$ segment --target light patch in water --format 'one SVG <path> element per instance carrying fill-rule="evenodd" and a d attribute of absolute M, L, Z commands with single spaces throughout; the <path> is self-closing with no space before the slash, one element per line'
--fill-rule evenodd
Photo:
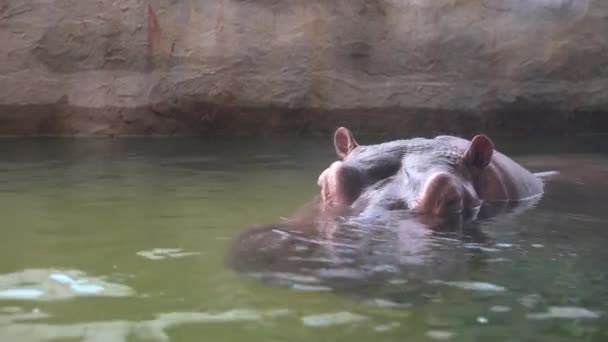
<path fill-rule="evenodd" d="M 535 307 L 539 302 L 542 298 L 537 294 L 530 294 L 522 296 L 519 300 L 519 301 L 521 305 L 530 309 Z"/>
<path fill-rule="evenodd" d="M 201 252 L 184 252 L 183 249 L 177 248 L 153 248 L 155 249 L 140 251 L 136 253 L 139 256 L 152 260 L 161 260 L 169 258 L 178 258 L 195 255 L 199 255 Z"/>
<path fill-rule="evenodd" d="M 162 329 L 168 328 L 187 323 L 220 323 L 233 322 L 256 321 L 268 318 L 283 316 L 291 314 L 290 309 L 277 309 L 265 311 L 261 311 L 249 309 L 234 309 L 229 311 L 212 313 L 208 312 L 180 312 L 160 314 L 155 320 L 144 322 L 146 325 L 153 326 L 158 326 Z"/>
<path fill-rule="evenodd" d="M 536 248 L 542 248 L 545 246 L 541 244 L 532 244 L 531 247 Z"/>
<path fill-rule="evenodd" d="M 498 252 L 501 250 L 494 248 L 488 247 L 478 243 L 468 243 L 464 245 L 465 248 L 470 249 L 475 249 L 480 250 L 486 252 Z"/>
<path fill-rule="evenodd" d="M 390 323 L 379 325 L 374 327 L 374 330 L 378 332 L 384 332 L 392 330 L 400 326 L 400 323 L 396 322 L 390 322 Z"/>
<path fill-rule="evenodd" d="M 329 264 L 342 262 L 344 260 L 327 258 L 319 257 L 317 258 L 313 257 L 309 257 L 311 258 L 305 257 L 291 256 L 286 258 L 288 259 L 286 260 L 293 261 L 301 261 L 317 263 L 327 263 Z"/>
<path fill-rule="evenodd" d="M 291 288 L 295 290 L 301 291 L 320 292 L 325 292 L 330 291 L 333 289 L 332 288 L 324 286 L 307 285 L 303 284 L 292 284 Z"/>
<path fill-rule="evenodd" d="M 291 314 L 291 310 L 287 309 L 273 309 L 275 310 L 270 310 L 265 313 L 264 315 L 268 317 L 276 317 L 285 316 Z"/>
<path fill-rule="evenodd" d="M 198 322 L 216 323 L 240 321 L 253 321 L 260 320 L 263 315 L 257 311 L 245 309 L 237 309 L 219 313 L 173 313 L 161 314 L 157 316 L 157 320 L 161 322 L 166 322 L 165 327 L 173 326 L 175 322 L 183 323 Z"/>
<path fill-rule="evenodd" d="M 503 313 L 508 312 L 512 310 L 510 307 L 501 305 L 497 305 L 490 307 L 489 311 L 490 310 L 492 312 L 499 313 Z"/>
<path fill-rule="evenodd" d="M 309 246 L 305 245 L 296 245 L 294 248 L 295 251 L 300 251 L 298 252 L 307 251 L 309 248 Z"/>
<path fill-rule="evenodd" d="M 91 296 L 124 297 L 133 295 L 134 291 L 130 288 L 124 285 L 107 282 L 99 278 L 90 277 L 80 271 L 74 270 L 63 271 L 42 269 L 31 269 L 9 274 L 0 275 L 0 299 L 49 300 L 58 300 L 82 296 Z"/>
<path fill-rule="evenodd" d="M 178 312 L 159 314 L 155 319 L 144 321 L 109 321 L 74 324 L 69 325 L 24 323 L 18 321 L 23 320 L 29 320 L 50 317 L 46 314 L 18 313 L 5 320 L 0 315 L 0 341 L 26 341 L 73 340 L 90 342 L 105 341 L 126 341 L 135 340 L 158 341 L 171 341 L 165 331 L 178 325 L 193 323 L 219 323 L 256 321 L 291 314 L 289 309 L 277 309 L 266 311 L 260 311 L 245 309 L 235 309 L 227 311 L 214 313 L 204 312 Z"/>
<path fill-rule="evenodd" d="M 286 282 L 300 283 L 313 284 L 319 283 L 321 281 L 319 279 L 313 276 L 310 276 L 293 273 L 285 272 L 257 272 L 255 273 L 248 273 L 249 276 L 259 279 L 268 279 Z"/>
<path fill-rule="evenodd" d="M 500 258 L 495 258 L 487 259 L 486 262 L 491 263 L 498 263 L 507 262 L 511 262 L 511 260 L 507 258 L 498 257 Z"/>
<path fill-rule="evenodd" d="M 14 288 L 12 289 L 0 290 L 0 299 L 16 299 L 25 300 L 38 299 L 44 295 L 44 291 L 38 289 L 26 288 Z"/>
<path fill-rule="evenodd" d="M 363 274 L 359 271 L 355 269 L 349 268 L 342 268 L 338 269 L 322 269 L 317 272 L 318 276 L 322 278 L 341 278 L 358 279 L 363 278 Z"/>
<path fill-rule="evenodd" d="M 455 287 L 466 290 L 478 291 L 487 292 L 503 292 L 507 289 L 504 287 L 490 283 L 482 282 L 456 281 L 446 281 L 436 280 L 430 282 L 433 284 L 441 284 L 449 286 Z"/>
<path fill-rule="evenodd" d="M 92 295 L 100 293 L 104 290 L 103 286 L 98 285 L 90 283 L 85 279 L 74 279 L 67 275 L 62 273 L 54 273 L 49 276 L 49 278 L 69 287 L 76 293 L 88 295 Z"/>
<path fill-rule="evenodd" d="M 378 299 L 372 299 L 365 302 L 367 305 L 379 307 L 384 308 L 407 308 L 413 306 L 409 303 L 399 303 L 392 301 L 384 299 L 376 298 Z"/>
<path fill-rule="evenodd" d="M 448 340 L 454 337 L 455 334 L 452 332 L 440 330 L 430 330 L 425 333 L 425 335 L 429 338 L 436 340 L 442 340 L 440 341 Z"/>
<path fill-rule="evenodd" d="M 371 271 L 374 273 L 396 273 L 399 271 L 398 270 L 395 266 L 389 265 L 377 265 L 373 267 L 372 266 Z"/>
<path fill-rule="evenodd" d="M 481 324 L 487 324 L 489 322 L 487 318 L 482 316 L 478 317 L 477 318 L 477 322 Z"/>
<path fill-rule="evenodd" d="M 503 248 L 509 248 L 513 247 L 513 245 L 509 243 L 499 243 L 495 244 L 496 247 Z"/>
<path fill-rule="evenodd" d="M 400 285 L 407 284 L 408 282 L 408 280 L 399 278 L 395 278 L 397 279 L 392 279 L 388 281 L 389 284 L 396 285 Z"/>
<path fill-rule="evenodd" d="M 595 312 L 584 308 L 576 307 L 549 307 L 547 312 L 540 313 L 536 313 L 528 314 L 527 317 L 531 319 L 593 319 L 597 319 L 602 315 L 598 312 Z"/>
<path fill-rule="evenodd" d="M 11 314 L 23 312 L 23 309 L 19 308 L 21 307 L 13 306 L 6 306 L 8 307 L 4 307 L 0 308 L 0 313 L 5 314 Z"/>
<path fill-rule="evenodd" d="M 301 318 L 304 325 L 308 327 L 323 327 L 347 324 L 358 322 L 362 321 L 367 319 L 367 317 L 361 315 L 355 314 L 348 312 L 338 312 L 336 313 L 331 313 L 305 316 Z"/>
<path fill-rule="evenodd" d="M 68 285 L 69 284 L 71 284 L 77 282 L 67 275 L 59 273 L 54 273 L 49 276 L 49 278 L 54 280 L 60 283 Z"/>
<path fill-rule="evenodd" d="M 83 285 L 79 284 L 75 284 L 71 286 L 71 289 L 75 292 L 81 294 L 91 294 L 89 295 L 101 293 L 103 291 L 103 287 L 97 285 L 91 284 L 87 284 Z"/>
<path fill-rule="evenodd" d="M 27 312 L 23 310 L 17 311 L 17 312 L 1 314 L 0 317 L 0 341 L 8 340 L 2 338 L 2 331 L 6 325 L 10 326 L 11 325 L 21 321 L 30 321 L 52 317 L 50 315 L 44 312 L 37 308 Z M 20 339 L 14 341 L 20 341 Z"/>

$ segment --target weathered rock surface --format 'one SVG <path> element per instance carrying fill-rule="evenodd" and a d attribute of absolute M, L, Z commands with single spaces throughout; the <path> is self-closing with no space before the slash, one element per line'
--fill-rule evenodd
<path fill-rule="evenodd" d="M 285 132 L 333 131 L 336 125 L 346 125 L 358 131 L 415 133 L 433 131 L 464 133 L 482 130 L 492 133 L 517 134 L 590 130 L 608 132 L 608 1 L 601 0 L 242 0 L 2 0 L 0 12 L 0 135 L 40 134 L 98 135 L 129 134 L 251 134 Z"/>

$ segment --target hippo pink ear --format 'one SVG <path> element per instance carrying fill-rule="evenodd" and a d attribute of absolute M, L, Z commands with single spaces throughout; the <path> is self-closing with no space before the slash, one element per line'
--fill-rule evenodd
<path fill-rule="evenodd" d="M 492 141 L 485 135 L 477 135 L 472 139 L 470 144 L 464 156 L 465 160 L 468 164 L 477 168 L 482 169 L 488 166 L 491 161 L 494 150 L 494 145 Z"/>
<path fill-rule="evenodd" d="M 336 152 L 340 160 L 344 159 L 350 152 L 358 146 L 358 144 L 355 140 L 352 134 L 348 129 L 344 127 L 339 127 L 334 134 L 334 144 Z"/>

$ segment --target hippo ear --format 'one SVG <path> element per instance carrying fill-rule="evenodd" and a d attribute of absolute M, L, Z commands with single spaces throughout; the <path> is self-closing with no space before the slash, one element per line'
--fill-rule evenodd
<path fill-rule="evenodd" d="M 339 127 L 334 134 L 334 144 L 336 152 L 340 160 L 344 159 L 350 152 L 358 146 L 358 144 L 355 140 L 352 134 L 348 129 L 344 127 Z"/>
<path fill-rule="evenodd" d="M 479 169 L 482 169 L 488 166 L 491 161 L 494 150 L 494 145 L 492 141 L 485 135 L 477 135 L 472 139 L 470 144 L 464 156 L 466 163 Z"/>

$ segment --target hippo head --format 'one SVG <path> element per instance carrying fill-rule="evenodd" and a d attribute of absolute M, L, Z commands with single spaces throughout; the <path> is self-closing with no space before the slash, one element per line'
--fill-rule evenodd
<path fill-rule="evenodd" d="M 405 210 L 425 216 L 442 217 L 473 212 L 480 208 L 481 202 L 475 186 L 477 178 L 492 160 L 494 149 L 492 141 L 484 135 L 477 135 L 470 141 L 454 137 L 442 136 L 432 139 L 417 138 L 408 140 L 400 140 L 374 145 L 358 145 L 349 129 L 341 127 L 335 132 L 334 143 L 338 159 L 320 175 L 318 183 L 321 188 L 322 203 L 326 207 L 346 207 L 362 211 L 374 210 Z"/>

